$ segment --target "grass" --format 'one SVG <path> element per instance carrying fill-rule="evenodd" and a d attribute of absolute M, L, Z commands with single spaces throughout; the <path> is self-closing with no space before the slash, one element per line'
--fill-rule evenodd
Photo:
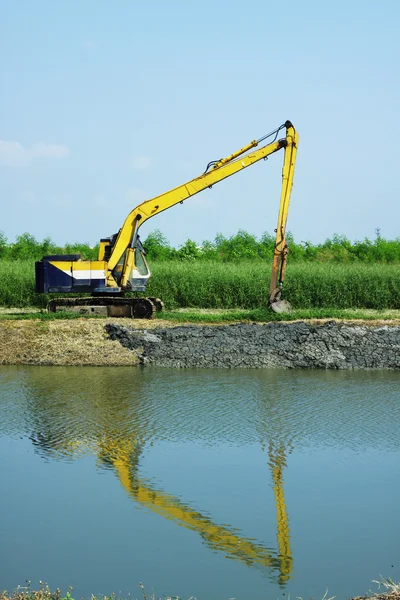
<path fill-rule="evenodd" d="M 271 322 L 305 320 L 321 320 L 332 319 L 350 321 L 366 321 L 370 322 L 379 321 L 400 321 L 400 310 L 346 309 L 298 309 L 286 314 L 277 314 L 266 308 L 247 310 L 249 309 L 212 309 L 180 308 L 182 309 L 166 310 L 157 314 L 153 323 L 162 325 L 162 322 L 207 324 L 207 323 L 252 322 Z M 96 315 L 81 315 L 73 313 L 60 312 L 56 313 L 48 313 L 43 309 L 21 309 L 0 309 L 0 321 L 38 321 L 42 322 L 59 321 L 74 321 L 80 319 L 104 319 L 104 317 Z M 144 323 L 148 326 L 148 321 L 136 321 Z"/>
<path fill-rule="evenodd" d="M 245 308 L 250 309 L 267 308 L 270 271 L 270 266 L 260 262 L 220 263 L 182 263 L 160 263 L 154 265 L 154 276 L 150 281 L 148 288 L 149 295 L 160 296 L 168 308 L 185 307 L 218 308 Z M 395 265 L 357 265 L 295 263 L 288 266 L 283 296 L 297 309 L 319 309 L 326 308 L 345 309 L 349 308 L 392 309 L 400 308 L 400 268 Z"/>
<path fill-rule="evenodd" d="M 40 582 L 40 589 L 35 591 L 31 589 L 29 581 L 26 587 L 19 587 L 14 591 L 10 593 L 6 591 L 0 592 L 0 600 L 74 600 L 72 596 L 72 588 L 70 588 L 64 596 L 59 588 L 52 591 L 47 584 Z M 378 592 L 371 592 L 365 596 L 354 598 L 351 600 L 400 600 L 400 584 L 396 584 L 390 579 L 384 579 L 381 581 L 372 581 L 378 585 Z M 153 591 L 149 597 L 147 594 L 142 583 L 139 584 L 142 590 L 143 600 L 157 600 Z M 113 594 L 110 596 L 91 596 L 91 600 L 116 600 L 116 596 Z M 163 596 L 163 600 L 182 600 L 177 596 Z M 334 600 L 335 596 L 328 598 L 327 591 L 321 600 Z M 190 600 L 196 600 L 193 596 Z M 384 589 L 380 593 L 380 588 Z"/>
<path fill-rule="evenodd" d="M 60 312 L 54 313 L 50 313 L 43 309 L 30 310 L 26 312 L 8 312 L 7 309 L 0 311 L 0 321 L 9 320 L 27 320 L 25 321 L 34 320 L 49 321 L 82 319 L 84 317 L 77 313 Z M 101 319 L 101 316 L 89 314 L 84 316 L 85 319 Z"/>
<path fill-rule="evenodd" d="M 48 585 L 39 581 L 40 587 L 38 590 L 31 590 L 31 582 L 28 581 L 26 586 L 19 586 L 11 594 L 6 591 L 0 591 L 0 600 L 74 600 L 72 593 L 73 589 L 71 586 L 64 596 L 59 588 L 52 591 Z M 97 596 L 91 595 L 90 600 L 120 600 L 114 593 L 109 596 Z M 139 584 L 142 591 L 143 600 L 157 600 L 154 591 L 148 596 L 142 583 Z M 182 600 L 177 596 L 167 596 L 163 595 L 161 600 Z M 195 598 L 193 597 L 188 600 L 195 600 Z"/>
<path fill-rule="evenodd" d="M 46 305 L 38 298 L 34 298 L 34 279 L 35 275 L 34 266 L 34 262 L 30 260 L 18 261 L 6 261 L 2 260 L 0 263 L 0 306 L 13 307 L 21 307 Z"/>
<path fill-rule="evenodd" d="M 350 321 L 354 320 L 361 321 L 387 321 L 398 320 L 400 317 L 400 311 L 391 310 L 385 310 L 381 311 L 362 309 L 357 310 L 347 309 L 304 309 L 294 310 L 290 313 L 282 314 L 275 313 L 268 309 L 256 309 L 252 310 L 242 309 L 217 309 L 213 310 L 195 309 L 179 309 L 172 311 L 165 311 L 156 317 L 165 320 L 181 323 L 215 323 L 239 321 L 262 322 L 270 322 L 304 320 L 334 319 Z"/>
<path fill-rule="evenodd" d="M 40 588 L 37 590 L 32 590 L 30 586 L 30 582 L 28 581 L 26 586 L 18 586 L 13 592 L 9 593 L 5 591 L 0 592 L 0 600 L 73 600 L 71 596 L 72 587 L 69 589 L 67 593 L 63 596 L 60 589 L 58 588 L 52 591 L 47 584 L 40 583 Z"/>
<path fill-rule="evenodd" d="M 80 318 L 79 320 L 19 320 L 15 321 L 5 320 L 0 323 L 0 364 L 63 365 L 80 365 L 100 366 L 117 365 L 126 366 L 138 364 L 137 353 L 131 351 L 124 347 L 117 341 L 110 340 L 104 329 L 104 320 Z"/>
<path fill-rule="evenodd" d="M 161 297 L 169 310 L 177 308 L 244 309 L 250 311 L 267 309 L 270 271 L 270 265 L 260 261 L 243 261 L 236 263 L 182 261 L 157 262 L 152 265 L 153 275 L 147 289 L 147 295 Z M 400 267 L 392 264 L 357 264 L 312 263 L 289 263 L 283 296 L 297 309 L 319 310 L 324 309 L 400 309 Z M 50 296 L 34 293 L 34 262 L 29 260 L 11 262 L 2 260 L 0 264 L 0 307 L 34 307 L 45 308 Z"/>

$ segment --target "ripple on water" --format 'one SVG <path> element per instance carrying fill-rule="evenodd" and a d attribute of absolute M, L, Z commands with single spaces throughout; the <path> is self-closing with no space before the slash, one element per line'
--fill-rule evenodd
<path fill-rule="evenodd" d="M 390 451 L 399 448 L 397 429 L 400 413 L 397 373 L 390 372 L 252 371 L 238 370 L 222 371 L 218 370 L 116 369 L 41 367 L 0 371 L 0 435 L 27 435 L 37 447 L 63 456 L 88 454 L 107 444 L 111 438 L 119 442 L 132 438 L 141 446 L 158 441 L 194 441 L 207 446 L 216 446 L 221 443 L 239 446 L 256 443 L 267 445 L 270 441 L 294 445 L 299 449 L 318 447 L 346 447 L 358 452 L 367 447 Z"/>

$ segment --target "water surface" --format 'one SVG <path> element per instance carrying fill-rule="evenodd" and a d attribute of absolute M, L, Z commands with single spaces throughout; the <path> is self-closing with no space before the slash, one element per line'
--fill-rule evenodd
<path fill-rule="evenodd" d="M 0 587 L 11 589 L 29 579 L 63 587 L 73 586 L 75 597 L 112 593 L 140 597 L 139 581 L 143 581 L 149 592 L 219 600 L 235 597 L 245 599 L 322 596 L 326 589 L 339 599 L 366 592 L 374 579 L 387 575 L 400 581 L 399 502 L 400 489 L 399 392 L 397 372 L 286 371 L 274 370 L 175 370 L 148 368 L 0 367 Z"/>

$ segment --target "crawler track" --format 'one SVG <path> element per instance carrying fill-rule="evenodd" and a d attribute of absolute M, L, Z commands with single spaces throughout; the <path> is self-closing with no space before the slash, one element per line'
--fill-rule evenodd
<path fill-rule="evenodd" d="M 163 302 L 158 298 L 153 297 L 149 298 L 131 298 L 107 296 L 101 296 L 97 297 L 89 297 L 59 298 L 53 299 L 48 303 L 47 308 L 49 312 L 70 312 L 84 315 L 95 314 L 103 316 L 122 317 L 141 319 L 149 319 L 153 318 L 154 314 L 163 310 L 164 306 Z"/>

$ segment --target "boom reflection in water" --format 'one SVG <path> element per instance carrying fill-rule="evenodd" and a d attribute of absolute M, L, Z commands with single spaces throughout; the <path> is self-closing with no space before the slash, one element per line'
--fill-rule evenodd
<path fill-rule="evenodd" d="M 187 598 L 193 594 L 213 600 L 233 597 L 250 598 L 291 596 L 321 597 L 328 586 L 338 599 L 356 595 L 378 573 L 388 573 L 400 548 L 397 533 L 400 455 L 398 374 L 394 372 L 192 370 L 112 368 L 0 367 L 0 470 L 2 485 L 2 535 L 7 542 L 0 554 L 0 577 L 9 589 L 28 576 L 32 581 L 49 577 L 49 585 L 73 586 L 79 598 L 117 590 L 126 598 L 140 579 L 162 594 L 174 593 Z M 290 538 L 283 489 L 290 509 Z M 364 541 L 355 547 L 354 540 Z"/>
<path fill-rule="evenodd" d="M 119 386 L 112 399 L 106 390 L 115 389 L 115 371 L 102 371 L 101 385 L 90 386 L 86 393 L 80 385 L 78 390 L 66 369 L 59 369 L 65 377 L 51 378 L 47 370 L 27 371 L 25 381 L 25 392 L 28 400 L 30 439 L 41 455 L 53 458 L 75 459 L 84 454 L 96 455 L 99 467 L 113 470 L 130 498 L 143 507 L 177 524 L 200 534 L 203 541 L 213 550 L 223 553 L 226 557 L 238 560 L 250 566 L 264 569 L 282 585 L 291 577 L 293 561 L 290 548 L 290 534 L 283 488 L 283 469 L 285 465 L 285 449 L 281 441 L 276 444 L 270 442 L 268 452 L 276 504 L 278 549 L 274 550 L 251 538 L 246 537 L 238 529 L 219 524 L 166 491 L 157 489 L 147 480 L 140 476 L 139 462 L 141 454 L 149 444 L 158 439 L 158 432 L 152 416 L 152 407 L 147 405 L 146 379 L 135 378 L 135 392 L 129 392 L 128 386 Z M 189 434 L 198 437 L 198 421 L 193 420 L 194 426 Z"/>
<path fill-rule="evenodd" d="M 275 465 L 273 469 L 274 489 L 277 506 L 278 524 L 278 538 L 279 554 L 227 528 L 216 524 L 199 512 L 192 509 L 184 504 L 176 498 L 164 492 L 156 490 L 137 475 L 137 451 L 130 442 L 116 446 L 112 440 L 107 450 L 103 445 L 103 452 L 102 457 L 113 464 L 122 485 L 131 498 L 152 511 L 182 526 L 198 532 L 206 542 L 210 546 L 215 550 L 222 551 L 228 557 L 238 559 L 249 565 L 267 567 L 279 572 L 279 582 L 284 583 L 289 579 L 292 568 L 292 559 L 290 551 L 290 534 L 283 490 L 282 463 L 284 456 L 281 449 L 280 455 L 273 456 L 272 445 L 270 451 L 270 456 Z M 136 468 L 132 470 L 132 463 Z"/>

